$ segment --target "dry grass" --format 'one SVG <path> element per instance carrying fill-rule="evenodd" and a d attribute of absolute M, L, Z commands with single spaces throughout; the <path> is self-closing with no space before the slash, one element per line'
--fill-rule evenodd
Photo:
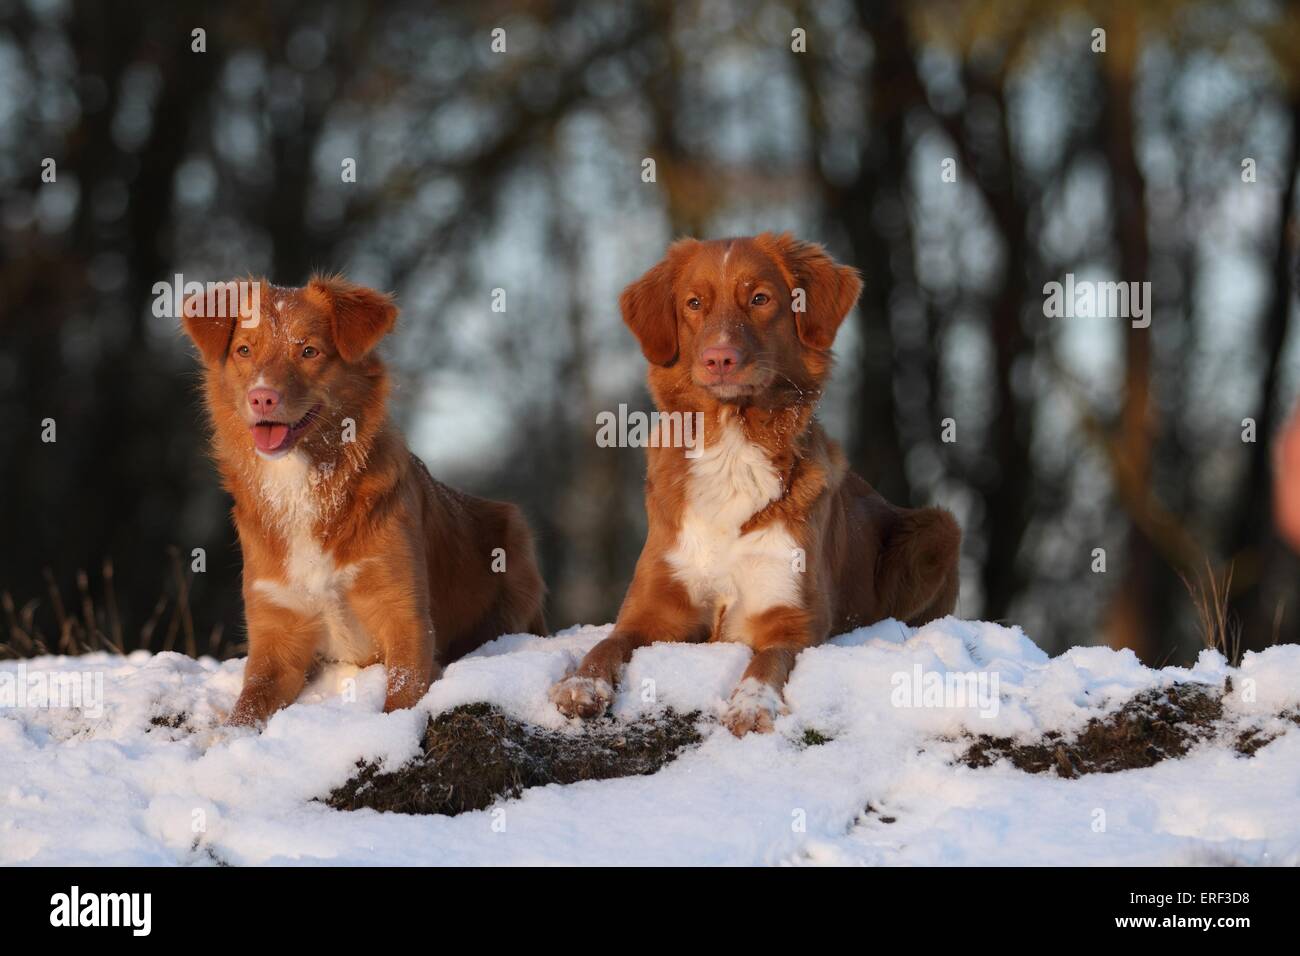
<path fill-rule="evenodd" d="M 214 625 L 204 647 L 200 648 L 189 601 L 195 572 L 185 568 L 178 548 L 168 548 L 169 562 L 159 594 L 149 617 L 137 628 L 129 628 L 123 622 L 116 593 L 115 572 L 111 559 L 105 559 L 102 565 L 97 598 L 91 577 L 84 569 L 77 569 L 72 602 L 68 602 L 51 568 L 43 568 L 46 607 L 42 608 L 42 598 L 33 598 L 18 606 L 9 591 L 0 592 L 0 607 L 4 615 L 4 633 L 0 643 L 0 658 L 21 658 L 51 654 L 72 656 L 99 651 L 122 654 L 141 649 L 148 651 L 179 651 L 196 658 L 202 653 L 221 658 L 243 654 L 245 648 L 226 643 L 222 624 Z"/>
<path fill-rule="evenodd" d="M 1186 575 L 1179 574 L 1190 595 L 1197 618 L 1199 632 L 1204 645 L 1222 654 L 1234 668 L 1240 664 L 1242 649 L 1242 624 L 1229 612 L 1229 598 L 1231 593 L 1234 568 L 1231 564 L 1221 576 L 1216 573 L 1210 562 L 1206 557 L 1204 575 L 1198 570 L 1195 574 L 1195 581 L 1189 581 Z"/>

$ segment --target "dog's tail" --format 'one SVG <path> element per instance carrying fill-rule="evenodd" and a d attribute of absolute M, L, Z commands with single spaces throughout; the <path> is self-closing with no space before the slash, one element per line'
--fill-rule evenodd
<path fill-rule="evenodd" d="M 548 632 L 544 614 L 544 606 L 547 590 L 539 570 L 532 533 L 523 512 L 514 504 L 495 502 L 500 522 L 500 538 L 504 543 L 509 563 L 500 583 L 497 598 L 476 630 L 493 632 L 489 638 L 508 633 L 528 633 L 546 636 Z"/>
<path fill-rule="evenodd" d="M 959 585 L 958 569 L 962 531 L 951 513 L 943 508 L 928 507 L 901 512 L 878 559 L 877 589 L 887 614 L 911 626 L 916 626 L 949 614 L 955 609 Z"/>

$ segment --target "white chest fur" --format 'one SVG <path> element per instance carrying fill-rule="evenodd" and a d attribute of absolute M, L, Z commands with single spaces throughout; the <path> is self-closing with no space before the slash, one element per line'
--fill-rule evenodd
<path fill-rule="evenodd" d="M 739 531 L 744 522 L 783 493 L 780 477 L 763 450 L 746 439 L 737 424 L 731 423 L 723 427 L 699 457 L 690 461 L 685 507 L 676 543 L 666 558 L 695 603 L 713 608 L 715 614 L 724 611 L 722 639 L 747 641 L 746 619 L 775 606 L 796 606 L 801 604 L 796 542 L 783 523 L 776 521 L 742 535 Z"/>
<path fill-rule="evenodd" d="M 319 479 L 307 458 L 297 450 L 280 459 L 259 461 L 263 512 L 275 525 L 285 540 L 286 549 L 281 579 L 262 578 L 253 582 L 252 588 L 277 605 L 320 620 L 322 633 L 319 654 L 328 659 L 367 664 L 375 656 L 373 643 L 360 626 L 346 602 L 346 593 L 359 571 L 359 564 L 340 566 L 322 549 L 313 531 L 319 514 Z"/>

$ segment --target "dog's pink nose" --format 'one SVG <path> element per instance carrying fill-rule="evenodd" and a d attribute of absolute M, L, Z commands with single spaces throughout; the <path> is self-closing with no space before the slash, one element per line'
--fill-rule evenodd
<path fill-rule="evenodd" d="M 261 416 L 267 416 L 280 404 L 281 398 L 280 394 L 272 388 L 258 387 L 250 390 L 247 396 L 249 404 L 254 413 Z"/>
<path fill-rule="evenodd" d="M 721 377 L 736 369 L 741 363 L 742 356 L 738 349 L 730 346 L 709 346 L 702 350 L 700 357 L 701 361 L 707 370 L 714 375 Z"/>

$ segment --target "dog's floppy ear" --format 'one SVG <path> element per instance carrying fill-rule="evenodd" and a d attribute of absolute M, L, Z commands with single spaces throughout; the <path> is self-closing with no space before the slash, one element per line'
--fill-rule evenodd
<path fill-rule="evenodd" d="M 672 244 L 662 261 L 624 289 L 620 297 L 620 306 L 623 319 L 639 341 L 644 355 L 653 365 L 669 366 L 676 360 L 679 348 L 678 343 L 677 320 L 673 289 L 677 271 L 699 244 L 695 239 L 683 239 Z"/>
<path fill-rule="evenodd" d="M 237 316 L 207 315 L 205 292 L 197 292 L 183 299 L 181 314 L 181 327 L 198 348 L 203 361 L 210 366 L 224 361 L 231 342 Z"/>
<path fill-rule="evenodd" d="M 331 325 L 335 348 L 346 362 L 355 362 L 365 357 L 394 326 L 398 312 L 391 295 L 352 283 L 338 275 L 315 275 L 308 284 L 308 294 L 316 299 L 331 315 Z"/>
<path fill-rule="evenodd" d="M 836 263 L 819 244 L 794 239 L 789 233 L 778 235 L 766 233 L 756 237 L 756 242 L 773 253 L 793 280 L 794 287 L 804 291 L 804 308 L 795 310 L 796 327 L 800 340 L 812 349 L 827 350 L 832 345 L 839 327 L 856 302 L 863 286 L 857 269 Z"/>

